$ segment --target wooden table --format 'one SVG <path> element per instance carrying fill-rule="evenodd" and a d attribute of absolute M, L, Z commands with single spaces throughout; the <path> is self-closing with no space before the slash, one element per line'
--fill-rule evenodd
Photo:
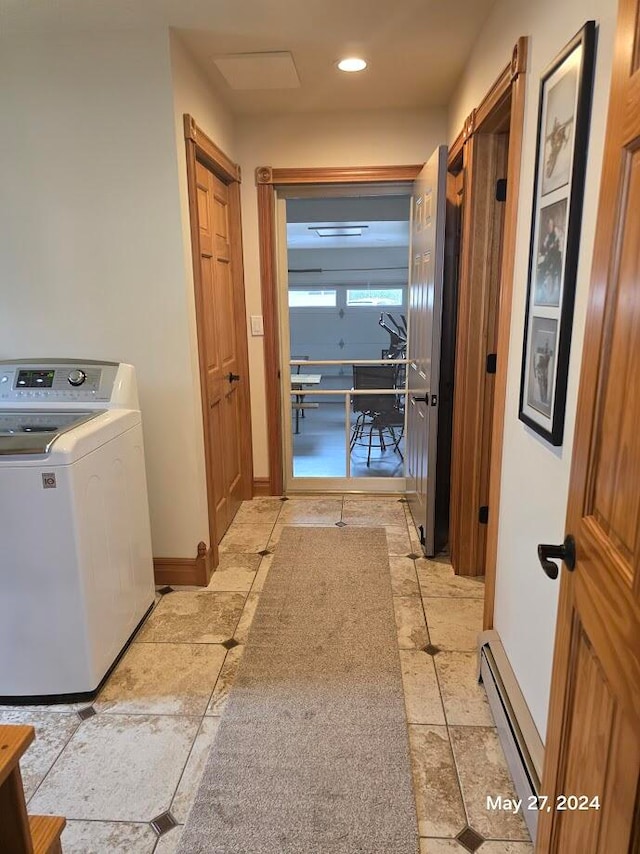
<path fill-rule="evenodd" d="M 321 374 L 300 374 L 291 375 L 291 386 L 294 391 L 295 397 L 295 401 L 294 405 L 295 411 L 295 434 L 299 434 L 299 425 L 300 413 L 304 418 L 304 408 L 317 408 L 319 404 L 304 404 L 304 394 L 300 393 L 305 386 L 316 386 L 320 384 L 322 378 Z"/>

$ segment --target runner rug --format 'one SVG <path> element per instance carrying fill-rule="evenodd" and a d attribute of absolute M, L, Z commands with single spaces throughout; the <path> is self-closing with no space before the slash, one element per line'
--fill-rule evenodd
<path fill-rule="evenodd" d="M 283 532 L 260 598 L 246 647 L 179 848 L 180 854 L 416 854 L 418 844 L 405 712 L 384 528 L 286 527 Z"/>

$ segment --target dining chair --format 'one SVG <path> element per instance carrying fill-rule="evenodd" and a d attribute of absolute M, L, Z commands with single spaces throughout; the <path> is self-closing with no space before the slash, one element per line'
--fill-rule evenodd
<path fill-rule="evenodd" d="M 389 445 L 403 459 L 399 446 L 404 430 L 404 409 L 399 405 L 398 396 L 390 394 L 377 394 L 373 390 L 371 394 L 352 395 L 352 410 L 358 415 L 351 431 L 350 444 L 351 452 L 357 444 L 368 446 L 367 467 L 370 467 L 371 449 L 378 448 L 384 453 Z M 353 390 L 393 389 L 397 387 L 397 365 L 353 365 Z M 377 433 L 378 442 L 374 442 L 374 433 Z"/>

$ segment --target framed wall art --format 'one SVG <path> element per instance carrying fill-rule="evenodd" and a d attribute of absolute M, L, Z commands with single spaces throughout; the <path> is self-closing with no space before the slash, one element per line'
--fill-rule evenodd
<path fill-rule="evenodd" d="M 589 131 L 595 49 L 595 22 L 589 20 L 542 75 L 540 87 L 534 194 L 519 413 L 520 419 L 554 446 L 562 445 L 564 428 L 567 382 L 581 225 L 585 170 Z"/>

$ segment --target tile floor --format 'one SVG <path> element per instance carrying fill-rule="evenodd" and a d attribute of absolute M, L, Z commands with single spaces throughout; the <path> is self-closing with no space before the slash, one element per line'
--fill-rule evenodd
<path fill-rule="evenodd" d="M 0 707 L 0 723 L 29 723 L 35 725 L 37 737 L 21 764 L 31 813 L 61 813 L 69 819 L 63 838 L 64 854 L 170 854 L 175 851 L 244 648 L 254 611 L 284 525 L 373 525 L 386 527 L 420 836 L 420 854 L 451 854 L 478 850 L 481 854 L 530 854 L 533 850 L 522 817 L 485 810 L 486 795 L 515 796 L 484 692 L 475 679 L 475 637 L 481 629 L 483 582 L 455 577 L 445 558 L 425 560 L 408 520 L 406 504 L 393 497 L 329 496 L 325 497 L 260 498 L 245 502 L 221 545 L 221 562 L 207 589 L 184 587 L 158 597 L 154 610 L 94 703 L 45 707 Z"/>

